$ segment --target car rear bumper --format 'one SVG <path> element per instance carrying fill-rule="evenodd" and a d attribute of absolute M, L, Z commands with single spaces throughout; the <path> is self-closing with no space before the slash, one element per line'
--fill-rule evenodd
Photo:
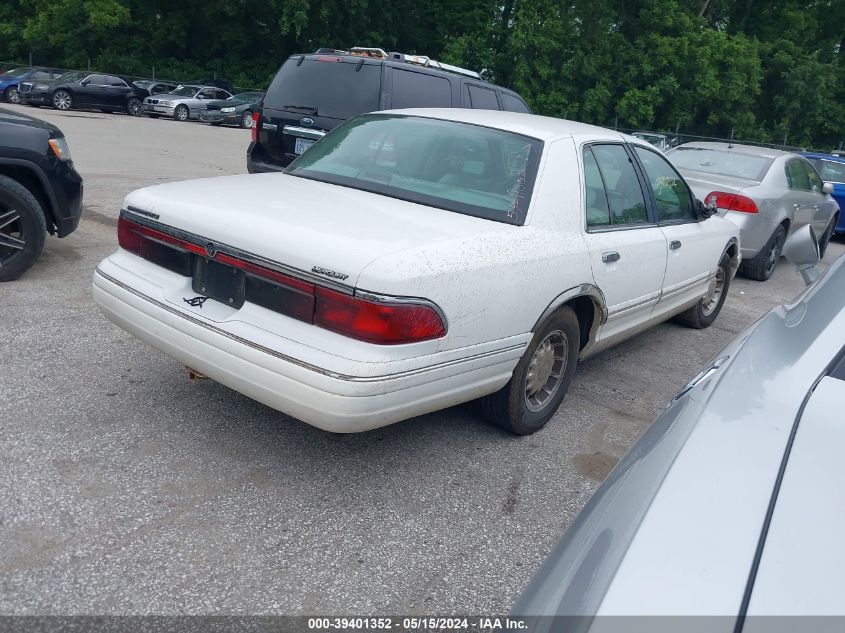
<path fill-rule="evenodd" d="M 499 349 L 474 347 L 461 350 L 462 357 L 450 353 L 450 360 L 443 362 L 441 353 L 432 355 L 430 364 L 405 370 L 394 362 L 389 364 L 391 372 L 374 375 L 373 363 L 344 360 L 345 371 L 316 365 L 306 358 L 307 347 L 285 338 L 262 331 L 261 340 L 236 334 L 224 324 L 212 322 L 198 314 L 179 310 L 140 291 L 134 282 L 149 283 L 106 258 L 94 274 L 93 297 L 109 320 L 167 355 L 225 385 L 273 408 L 327 431 L 342 433 L 365 431 L 474 399 L 498 390 L 508 381 L 525 347 L 524 340 L 497 342 Z"/>

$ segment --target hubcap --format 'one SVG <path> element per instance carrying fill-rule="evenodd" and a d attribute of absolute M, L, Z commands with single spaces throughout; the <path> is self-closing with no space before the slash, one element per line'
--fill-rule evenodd
<path fill-rule="evenodd" d="M 20 219 L 20 215 L 16 210 L 10 209 L 8 210 L 0 205 L 0 269 L 7 263 L 25 247 L 25 237 L 23 233 L 23 227 Z"/>
<path fill-rule="evenodd" d="M 702 305 L 702 310 L 705 316 L 710 316 L 714 311 L 718 305 L 724 291 L 725 279 L 725 274 L 723 268 L 719 267 L 715 276 L 710 282 L 707 294 Z"/>
<path fill-rule="evenodd" d="M 783 234 L 779 234 L 769 254 L 766 271 L 772 271 L 775 267 L 780 258 L 784 238 Z"/>
<path fill-rule="evenodd" d="M 525 381 L 525 402 L 528 409 L 532 411 L 541 411 L 555 395 L 561 384 L 566 367 L 566 361 L 568 353 L 568 344 L 565 335 L 559 330 L 555 330 L 547 335 L 538 346 L 530 361 Z"/>
<path fill-rule="evenodd" d="M 69 109 L 70 105 L 70 100 L 69 95 L 63 92 L 58 92 L 54 97 L 54 104 L 56 108 L 61 110 L 65 110 Z"/>

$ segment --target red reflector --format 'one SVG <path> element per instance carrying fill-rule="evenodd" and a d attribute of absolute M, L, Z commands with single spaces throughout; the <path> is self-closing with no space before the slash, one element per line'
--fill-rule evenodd
<path fill-rule="evenodd" d="M 716 191 L 714 191 L 707 195 L 704 202 L 707 206 L 714 202 L 718 208 L 739 212 L 752 213 L 758 213 L 758 208 L 755 202 L 749 197 L 738 194 Z"/>
<path fill-rule="evenodd" d="M 257 143 L 258 139 L 259 125 L 261 120 L 261 116 L 260 112 L 253 112 L 252 115 L 251 140 Z"/>
<path fill-rule="evenodd" d="M 378 344 L 398 344 L 416 342 L 438 338 L 445 335 L 445 327 L 436 311 L 431 306 L 410 303 L 406 304 L 389 304 L 370 301 L 331 290 L 317 287 L 316 292 L 317 301 L 314 324 L 319 326 L 356 339 Z"/>
<path fill-rule="evenodd" d="M 144 237 L 135 230 L 139 226 L 121 216 L 118 219 L 118 241 L 121 248 L 136 254 L 140 254 Z"/>
<path fill-rule="evenodd" d="M 182 239 L 175 237 L 163 232 L 137 223 L 120 215 L 118 222 L 118 239 L 120 247 L 140 255 L 144 239 L 149 239 L 167 244 L 197 254 L 205 254 L 204 248 Z"/>

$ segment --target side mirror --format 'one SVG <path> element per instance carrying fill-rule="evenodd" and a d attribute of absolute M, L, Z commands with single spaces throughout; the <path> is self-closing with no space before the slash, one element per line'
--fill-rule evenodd
<path fill-rule="evenodd" d="M 782 251 L 783 256 L 794 265 L 801 274 L 806 285 L 810 285 L 818 278 L 819 274 L 816 267 L 820 260 L 819 246 L 816 234 L 811 225 L 807 224 L 797 230 L 785 241 Z"/>
<path fill-rule="evenodd" d="M 832 194 L 834 190 L 834 185 L 830 182 L 824 182 L 823 185 L 822 189 L 822 193 L 827 194 Z"/>
<path fill-rule="evenodd" d="M 88 79 L 85 79 L 80 82 L 81 87 L 82 86 L 86 86 L 90 83 Z"/>
<path fill-rule="evenodd" d="M 698 221 L 703 221 L 713 216 L 717 211 L 715 205 L 705 205 L 699 198 L 694 198 L 694 207 Z"/>

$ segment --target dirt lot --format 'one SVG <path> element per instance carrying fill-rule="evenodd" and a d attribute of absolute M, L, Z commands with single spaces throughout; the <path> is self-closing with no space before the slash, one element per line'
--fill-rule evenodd
<path fill-rule="evenodd" d="M 712 328 L 696 332 L 671 323 L 663 325 L 582 364 L 562 408 L 544 430 L 525 439 L 508 436 L 482 422 L 470 404 L 355 436 L 332 436 L 278 413 L 210 381 L 190 383 L 183 367 L 125 334 L 101 317 L 89 294 L 95 263 L 116 248 L 115 220 L 123 196 L 134 188 L 165 181 L 244 172 L 248 131 L 96 113 L 65 113 L 21 107 L 13 108 L 57 123 L 67 135 L 77 167 L 86 180 L 86 212 L 78 232 L 63 240 L 49 239 L 43 258 L 23 279 L 0 286 L 0 613 L 215 614 L 476 614 L 505 612 L 604 476 L 677 391 L 718 350 L 770 307 L 794 297 L 804 285 L 785 261 L 767 284 L 735 279 L 721 315 Z M 827 262 L 845 252 L 842 242 L 830 247 Z"/>

